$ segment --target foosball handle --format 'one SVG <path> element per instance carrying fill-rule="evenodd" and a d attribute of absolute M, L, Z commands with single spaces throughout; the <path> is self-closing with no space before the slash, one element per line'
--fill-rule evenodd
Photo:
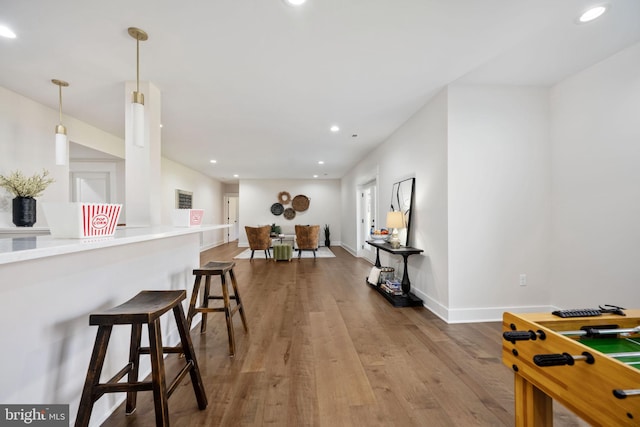
<path fill-rule="evenodd" d="M 584 352 L 580 355 L 576 355 L 574 356 L 567 353 L 557 354 L 547 354 L 535 355 L 533 358 L 534 363 L 538 366 L 542 367 L 567 365 L 572 366 L 576 360 L 586 362 L 587 364 L 591 364 L 595 363 L 595 358 L 590 352 Z"/>
<path fill-rule="evenodd" d="M 553 366 L 574 365 L 574 358 L 570 354 L 566 353 L 561 354 L 549 354 L 535 355 L 533 358 L 534 363 L 538 366 L 543 367 Z"/>
<path fill-rule="evenodd" d="M 537 335 L 534 331 L 531 330 L 527 331 L 507 331 L 502 334 L 504 339 L 513 343 L 517 341 L 536 340 L 539 334 L 541 339 L 546 339 L 543 331 L 539 331 Z"/>

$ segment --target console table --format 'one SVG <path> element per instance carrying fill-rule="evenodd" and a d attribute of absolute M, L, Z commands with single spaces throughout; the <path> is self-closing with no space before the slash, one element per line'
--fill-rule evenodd
<path fill-rule="evenodd" d="M 424 250 L 411 247 L 402 247 L 395 249 L 389 243 L 385 242 L 380 243 L 373 241 L 367 241 L 368 244 L 376 248 L 376 257 L 375 266 L 379 268 L 381 267 L 379 256 L 379 251 L 381 250 L 396 255 L 400 255 L 403 257 L 404 265 L 403 277 L 401 282 L 403 294 L 401 295 L 393 295 L 388 293 L 376 285 L 372 285 L 367 281 L 368 284 L 373 287 L 387 299 L 391 303 L 396 307 L 423 306 L 423 301 L 410 292 L 411 290 L 411 286 L 408 274 L 407 264 L 409 255 L 420 254 Z"/>

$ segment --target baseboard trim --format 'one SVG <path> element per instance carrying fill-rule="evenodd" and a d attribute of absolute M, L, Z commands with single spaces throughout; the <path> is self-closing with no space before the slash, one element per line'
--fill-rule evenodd
<path fill-rule="evenodd" d="M 340 246 L 351 254 L 352 256 L 357 257 L 357 251 L 350 247 L 346 245 L 342 244 Z"/>
<path fill-rule="evenodd" d="M 211 249 L 218 246 L 225 244 L 225 242 L 223 241 L 219 241 L 210 244 L 201 246 L 200 248 L 200 252 L 207 251 L 205 250 Z"/>
<path fill-rule="evenodd" d="M 448 324 L 465 323 L 496 322 L 501 321 L 504 312 L 520 313 L 543 312 L 550 312 L 556 309 L 551 305 L 521 306 L 488 307 L 458 308 L 448 308 L 419 291 L 414 289 L 413 293 L 423 299 L 425 307 Z"/>

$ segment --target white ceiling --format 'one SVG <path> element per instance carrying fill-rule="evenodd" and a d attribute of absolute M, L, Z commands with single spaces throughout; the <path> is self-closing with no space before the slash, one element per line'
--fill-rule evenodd
<path fill-rule="evenodd" d="M 640 40 L 640 0 L 610 0 L 611 9 L 595 23 L 577 25 L 575 21 L 580 12 L 598 1 L 572 0 L 311 0 L 297 9 L 279 0 L 111 0 L 98 2 L 73 0 L 0 0 L 0 25 L 10 26 L 19 36 L 13 40 L 0 38 L 0 85 L 58 110 L 58 89 L 50 81 L 53 77 L 71 83 L 63 92 L 63 112 L 124 138 L 124 82 L 135 80 L 135 41 L 126 31 L 131 25 L 147 31 L 150 40 L 140 43 L 140 80 L 153 82 L 162 92 L 162 155 L 225 182 L 234 182 L 233 173 L 241 178 L 306 179 L 317 173 L 321 178 L 339 178 L 386 138 L 448 83 L 550 85 Z M 328 128 L 336 123 L 342 130 L 334 135 Z"/>

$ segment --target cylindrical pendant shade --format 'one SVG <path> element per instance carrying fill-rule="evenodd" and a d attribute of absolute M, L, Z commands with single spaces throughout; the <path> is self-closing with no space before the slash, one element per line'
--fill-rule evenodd
<path fill-rule="evenodd" d="M 139 147 L 144 147 L 145 143 L 144 138 L 145 138 L 144 125 L 144 105 L 139 103 L 134 102 L 131 104 L 132 122 L 132 130 L 133 144 Z"/>
<path fill-rule="evenodd" d="M 55 133 L 55 153 L 56 165 L 66 165 L 68 160 L 68 146 L 67 135 L 62 133 Z"/>

